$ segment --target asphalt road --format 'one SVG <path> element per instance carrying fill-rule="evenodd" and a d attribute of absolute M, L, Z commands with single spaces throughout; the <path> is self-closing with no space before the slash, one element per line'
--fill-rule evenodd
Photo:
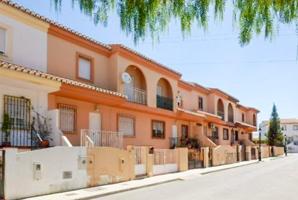
<path fill-rule="evenodd" d="M 298 155 L 291 154 L 287 157 L 274 159 L 274 160 L 246 166 L 208 174 L 188 177 L 184 180 L 167 183 L 130 191 L 102 197 L 95 199 L 102 200 L 298 200 Z"/>

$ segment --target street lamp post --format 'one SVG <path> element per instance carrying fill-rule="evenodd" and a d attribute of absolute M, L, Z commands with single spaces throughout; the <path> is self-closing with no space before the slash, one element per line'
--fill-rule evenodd
<path fill-rule="evenodd" d="M 284 143 L 284 148 L 285 156 L 287 156 L 287 136 L 285 133 L 284 138 L 285 136 Z M 282 134 L 284 132 L 285 128 L 283 127 L 281 128 Z"/>
<path fill-rule="evenodd" d="M 259 161 L 262 161 L 261 154 L 261 128 L 259 128 L 259 143 L 258 156 Z"/>
<path fill-rule="evenodd" d="M 285 156 L 287 156 L 287 135 L 285 135 L 285 145 L 284 146 Z"/>

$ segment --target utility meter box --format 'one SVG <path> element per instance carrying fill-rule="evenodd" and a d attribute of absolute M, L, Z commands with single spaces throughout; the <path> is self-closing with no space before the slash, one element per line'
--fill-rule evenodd
<path fill-rule="evenodd" d="M 41 163 L 39 163 L 35 162 L 34 164 L 33 162 L 33 179 L 35 180 L 39 180 L 43 177 L 41 176 L 42 168 Z"/>

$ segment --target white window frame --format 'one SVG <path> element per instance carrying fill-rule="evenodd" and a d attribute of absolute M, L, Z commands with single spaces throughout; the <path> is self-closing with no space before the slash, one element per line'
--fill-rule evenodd
<path fill-rule="evenodd" d="M 76 132 L 77 120 L 77 110 L 76 106 L 69 105 L 65 104 L 58 104 L 59 114 L 59 122 L 60 126 L 59 127 L 62 132 L 67 133 L 74 133 Z M 72 125 L 68 125 L 71 123 L 72 123 Z"/>
<path fill-rule="evenodd" d="M 131 116 L 123 115 L 119 114 L 121 115 L 118 115 L 118 131 L 122 133 L 124 137 L 134 137 L 135 135 L 135 118 Z"/>
<path fill-rule="evenodd" d="M 0 52 L 3 52 L 1 53 L 0 54 L 1 55 L 6 55 L 7 53 L 7 29 L 3 27 L 0 26 Z M 1 33 L 3 30 L 3 38 L 1 38 L 2 34 Z M 1 43 L 3 46 L 4 47 L 1 47 Z"/>

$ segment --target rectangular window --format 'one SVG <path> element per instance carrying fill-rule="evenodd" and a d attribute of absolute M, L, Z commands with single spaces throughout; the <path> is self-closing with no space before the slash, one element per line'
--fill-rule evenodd
<path fill-rule="evenodd" d="M 89 57 L 80 55 L 78 53 L 77 60 L 77 76 L 80 80 L 81 79 L 89 81 L 93 81 L 93 59 Z"/>
<path fill-rule="evenodd" d="M 3 54 L 5 54 L 6 48 L 6 31 L 5 29 L 0 27 L 0 55 Z"/>
<path fill-rule="evenodd" d="M 199 110 L 203 110 L 203 98 L 201 97 L 199 97 L 198 102 L 198 106 Z"/>
<path fill-rule="evenodd" d="M 253 137 L 252 133 L 249 133 L 249 140 L 252 141 L 253 139 L 253 138 L 252 135 Z"/>
<path fill-rule="evenodd" d="M 135 134 L 135 119 L 132 117 L 127 116 L 123 115 L 119 115 L 118 118 L 118 131 L 122 133 L 125 136 L 134 136 Z"/>
<path fill-rule="evenodd" d="M 161 121 L 159 121 L 153 120 L 152 123 L 152 137 L 155 138 L 163 138 L 161 139 L 165 138 L 165 122 Z"/>
<path fill-rule="evenodd" d="M 218 129 L 219 131 L 218 127 L 214 127 L 214 129 L 212 131 L 212 138 L 214 139 L 218 139 L 219 138 Z"/>
<path fill-rule="evenodd" d="M 243 112 L 242 114 L 242 122 L 246 121 L 245 120 L 245 116 Z"/>
<path fill-rule="evenodd" d="M 4 114 L 8 116 L 11 128 L 11 129 L 24 130 L 29 130 L 30 128 L 30 119 L 31 107 L 31 103 L 29 99 L 22 97 L 18 97 L 5 95 L 4 98 Z"/>
<path fill-rule="evenodd" d="M 298 130 L 298 125 L 293 125 L 293 130 Z"/>
<path fill-rule="evenodd" d="M 229 140 L 229 130 L 225 128 L 223 130 L 223 140 Z"/>
<path fill-rule="evenodd" d="M 58 107 L 60 115 L 60 130 L 66 133 L 74 133 L 76 130 L 76 120 L 77 110 L 75 106 L 68 105 L 64 104 L 58 104 Z"/>
<path fill-rule="evenodd" d="M 238 141 L 239 135 L 238 136 L 238 131 L 235 131 L 235 141 Z"/>
<path fill-rule="evenodd" d="M 188 138 L 188 126 L 186 125 L 181 125 L 182 138 Z"/>

